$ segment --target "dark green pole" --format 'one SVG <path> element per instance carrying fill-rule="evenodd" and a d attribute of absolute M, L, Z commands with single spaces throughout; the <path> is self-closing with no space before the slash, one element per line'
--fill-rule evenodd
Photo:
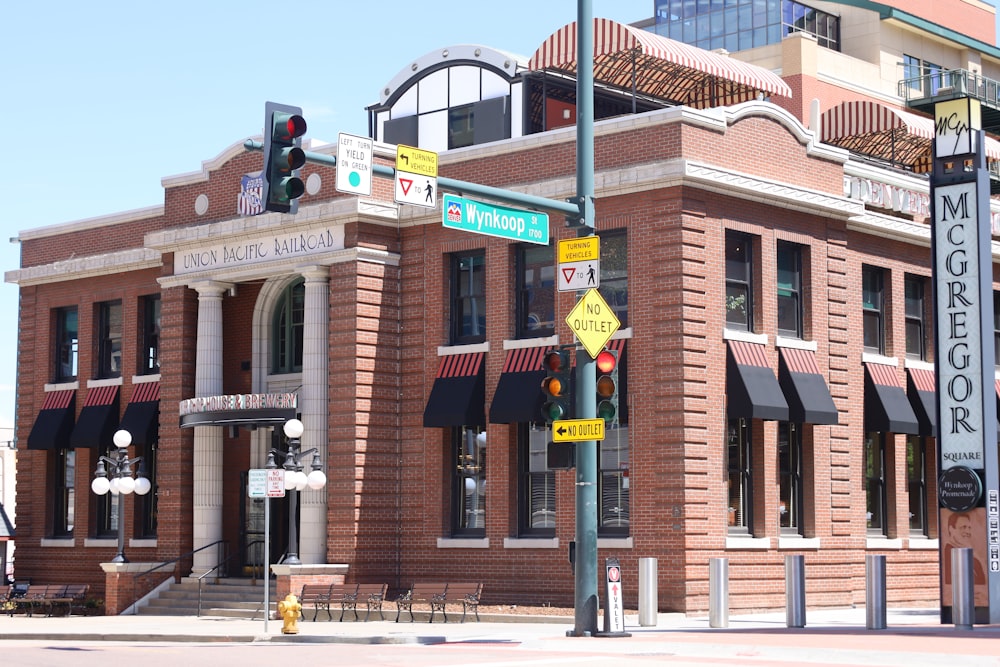
<path fill-rule="evenodd" d="M 575 596 L 574 603 L 575 617 L 574 636 L 591 636 L 597 632 L 597 610 L 598 606 L 597 583 L 597 442 L 592 440 L 576 443 L 576 517 Z M 594 144 L 593 63 L 594 35 L 591 0 L 578 0 L 577 35 L 577 197 L 582 225 L 578 230 L 578 237 L 594 235 Z M 577 380 L 576 417 L 582 419 L 596 419 L 596 369 L 594 361 L 585 349 L 577 348 Z"/>

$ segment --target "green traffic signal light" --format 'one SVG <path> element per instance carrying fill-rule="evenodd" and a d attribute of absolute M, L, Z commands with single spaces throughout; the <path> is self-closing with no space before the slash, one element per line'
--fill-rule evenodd
<path fill-rule="evenodd" d="M 305 152 L 301 148 L 302 137 L 306 131 L 306 123 L 301 114 L 301 108 L 267 102 L 265 106 L 265 131 L 263 177 L 263 201 L 265 210 L 294 213 L 297 211 L 297 199 L 305 193 L 304 182 L 298 177 L 298 171 L 306 162 Z"/>

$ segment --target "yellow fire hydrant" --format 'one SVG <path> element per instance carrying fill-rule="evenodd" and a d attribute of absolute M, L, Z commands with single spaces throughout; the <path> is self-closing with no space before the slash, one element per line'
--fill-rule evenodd
<path fill-rule="evenodd" d="M 298 634 L 299 631 L 297 622 L 301 614 L 302 607 L 297 598 L 294 594 L 288 594 L 285 599 L 278 602 L 278 612 L 283 620 L 282 634 Z"/>

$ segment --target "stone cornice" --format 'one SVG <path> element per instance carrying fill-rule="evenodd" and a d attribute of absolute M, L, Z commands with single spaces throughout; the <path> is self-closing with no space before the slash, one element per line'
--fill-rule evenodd
<path fill-rule="evenodd" d="M 68 259 L 44 265 L 9 271 L 4 274 L 5 283 L 14 283 L 22 287 L 49 283 L 53 283 L 158 267 L 162 264 L 160 253 L 153 249 L 145 248 L 137 248 L 106 254 Z"/>

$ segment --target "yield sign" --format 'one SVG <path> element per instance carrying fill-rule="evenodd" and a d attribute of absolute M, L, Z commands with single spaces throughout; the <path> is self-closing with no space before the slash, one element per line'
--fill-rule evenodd
<path fill-rule="evenodd" d="M 437 201 L 437 178 L 397 170 L 395 180 L 395 194 L 394 201 L 398 203 L 407 204 L 431 208 L 435 208 Z"/>
<path fill-rule="evenodd" d="M 598 287 L 600 283 L 600 264 L 598 259 L 585 261 L 561 263 L 558 266 L 558 291 L 575 291 Z"/>

